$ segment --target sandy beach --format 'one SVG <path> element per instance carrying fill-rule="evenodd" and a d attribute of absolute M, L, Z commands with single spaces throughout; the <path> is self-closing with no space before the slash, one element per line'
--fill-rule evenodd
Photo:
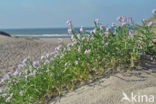
<path fill-rule="evenodd" d="M 16 38 L 10 37 L 0 36 L 0 79 L 5 76 L 7 72 L 13 72 L 22 61 L 22 60 L 28 56 L 30 56 L 32 60 L 36 60 L 40 59 L 41 56 L 46 54 L 47 53 L 52 52 L 58 44 L 58 39 L 32 39 Z M 64 42 L 65 43 L 69 42 L 69 39 L 64 39 L 63 43 Z"/>

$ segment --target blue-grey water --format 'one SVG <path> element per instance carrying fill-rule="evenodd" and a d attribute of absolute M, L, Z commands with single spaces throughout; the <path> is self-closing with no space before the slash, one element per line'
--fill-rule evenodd
<path fill-rule="evenodd" d="M 71 36 L 69 35 L 67 30 L 69 29 L 67 28 L 35 28 L 37 29 L 33 28 L 35 29 L 31 28 L 33 29 L 1 29 L 1 31 L 4 31 L 8 33 L 13 36 L 25 37 L 29 37 L 42 38 L 66 38 Z M 91 30 L 93 28 L 84 28 L 87 30 Z M 79 28 L 75 28 L 76 31 L 79 31 Z"/>

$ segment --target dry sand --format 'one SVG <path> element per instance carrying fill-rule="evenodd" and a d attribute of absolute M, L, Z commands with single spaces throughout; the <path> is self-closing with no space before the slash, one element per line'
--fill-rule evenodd
<path fill-rule="evenodd" d="M 103 78 L 94 82 L 83 86 L 74 91 L 72 91 L 68 93 L 61 97 L 62 98 L 58 97 L 56 99 L 52 99 L 49 103 L 50 104 L 156 104 L 156 63 L 147 62 L 150 64 L 144 66 L 144 70 L 133 71 L 125 76 L 122 76 L 124 75 L 118 73 L 106 78 Z M 55 39 L 50 39 L 32 40 L 17 38 L 12 38 L 1 36 L 0 37 L 0 78 L 4 76 L 7 72 L 11 72 L 16 69 L 18 64 L 20 64 L 23 59 L 28 56 L 31 56 L 33 60 L 40 58 L 40 56 L 48 52 L 50 52 L 54 50 L 54 49 L 58 44 L 57 40 Z M 134 102 L 129 103 L 128 101 L 121 102 L 122 96 L 123 98 L 122 92 L 123 91 L 130 97 L 131 92 L 132 92 L 137 95 L 139 94 L 141 95 L 145 94 L 149 97 L 152 94 L 155 98 L 155 102 L 153 103 L 148 103 L 150 102 L 144 103 L 132 103 Z M 65 43 L 69 42 L 69 40 L 65 39 L 67 40 L 64 40 Z"/>

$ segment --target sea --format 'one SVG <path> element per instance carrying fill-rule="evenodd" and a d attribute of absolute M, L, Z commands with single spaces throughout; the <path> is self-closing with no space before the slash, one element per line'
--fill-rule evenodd
<path fill-rule="evenodd" d="M 25 37 L 40 38 L 69 38 L 71 35 L 68 34 L 68 28 L 28 28 L 26 29 L 0 29 L 0 31 L 3 31 L 8 33 L 13 36 L 20 37 Z M 89 27 L 91 28 L 85 28 L 86 31 L 89 31 L 93 29 L 94 28 Z M 74 30 L 78 32 L 79 30 L 79 28 L 75 28 Z"/>

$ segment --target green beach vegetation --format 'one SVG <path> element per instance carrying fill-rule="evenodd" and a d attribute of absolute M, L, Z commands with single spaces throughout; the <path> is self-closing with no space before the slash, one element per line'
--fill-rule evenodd
<path fill-rule="evenodd" d="M 103 26 L 97 18 L 94 22 L 96 27 L 90 32 L 85 31 L 84 27 L 81 27 L 79 33 L 75 32 L 71 21 L 66 21 L 69 26 L 68 32 L 71 36 L 71 42 L 66 45 L 62 43 L 62 39 L 59 39 L 60 45 L 56 47 L 54 51 L 43 56 L 41 56 L 41 59 L 36 61 L 31 61 L 29 57 L 25 58 L 21 64 L 19 64 L 18 69 L 13 73 L 9 73 L 0 81 L 5 85 L 5 89 L 0 90 L 0 104 L 35 104 L 46 103 L 50 98 L 64 94 L 64 92 L 75 89 L 79 85 L 84 82 L 88 81 L 92 81 L 96 79 L 106 75 L 119 69 L 122 71 L 130 71 L 134 69 L 136 65 L 136 62 L 141 62 L 141 55 L 149 55 L 154 58 L 156 58 L 156 42 L 153 40 L 154 36 L 154 32 L 155 22 L 151 21 L 147 23 L 144 20 L 142 25 L 135 24 L 131 17 L 120 16 L 116 19 L 120 22 L 120 26 L 115 25 L 117 24 L 112 24 L 112 26 Z M 156 10 L 153 10 L 154 18 L 156 19 Z"/>

